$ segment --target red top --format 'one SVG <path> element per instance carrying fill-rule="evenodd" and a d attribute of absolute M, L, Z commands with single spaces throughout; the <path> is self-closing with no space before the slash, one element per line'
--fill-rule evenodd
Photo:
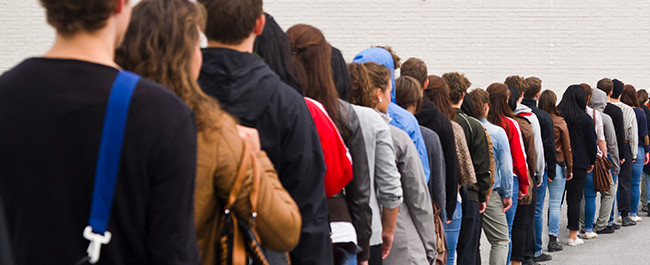
<path fill-rule="evenodd" d="M 326 172 L 324 180 L 326 195 L 329 198 L 340 192 L 353 178 L 352 167 L 352 161 L 351 156 L 337 128 L 322 105 L 318 102 L 312 99 L 305 97 L 305 101 L 317 129 L 324 157 L 324 161 L 326 166 Z"/>
<path fill-rule="evenodd" d="M 502 122 L 501 126 L 507 131 L 513 163 L 513 168 L 514 174 L 518 176 L 519 184 L 519 192 L 523 194 L 527 194 L 527 189 L 530 184 L 528 178 L 528 167 L 525 154 L 523 141 L 521 137 L 521 133 L 517 122 L 511 118 L 502 118 Z M 507 126 L 504 125 L 507 123 Z"/>

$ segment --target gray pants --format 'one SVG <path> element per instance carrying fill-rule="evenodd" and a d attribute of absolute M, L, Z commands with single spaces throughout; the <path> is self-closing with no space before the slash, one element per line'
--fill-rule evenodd
<path fill-rule="evenodd" d="M 482 227 L 488 241 L 491 245 L 491 248 L 489 262 L 490 265 L 502 265 L 507 263 L 510 239 L 509 238 L 508 225 L 505 213 L 503 213 L 503 204 L 501 200 L 501 196 L 494 189 L 488 201 L 486 210 L 482 215 Z"/>
<path fill-rule="evenodd" d="M 600 206 L 598 216 L 596 221 L 594 225 L 594 232 L 599 231 L 605 228 L 608 224 L 614 201 L 616 197 L 617 187 L 618 187 L 617 182 L 612 182 L 610 185 L 610 190 L 606 192 L 598 192 L 600 195 Z M 581 227 L 584 227 L 585 201 L 583 196 L 581 202 L 580 211 L 581 209 L 580 221 Z"/>

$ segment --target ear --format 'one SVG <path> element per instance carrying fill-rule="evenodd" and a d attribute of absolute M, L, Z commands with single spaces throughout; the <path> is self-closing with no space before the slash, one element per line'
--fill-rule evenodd
<path fill-rule="evenodd" d="M 254 34 L 258 36 L 262 34 L 266 21 L 265 15 L 263 13 L 257 18 L 256 22 L 255 27 L 253 31 Z"/>
<path fill-rule="evenodd" d="M 115 13 L 121 13 L 123 8 L 125 4 L 130 4 L 125 2 L 127 0 L 116 0 L 118 3 L 115 9 Z"/>
<path fill-rule="evenodd" d="M 539 97 L 541 93 L 541 89 L 540 92 L 537 93 L 534 98 L 539 98 Z"/>
<path fill-rule="evenodd" d="M 381 98 L 383 94 L 383 92 L 381 88 L 376 88 L 376 96 L 379 98 Z"/>
<path fill-rule="evenodd" d="M 429 80 L 427 79 L 426 78 L 422 88 L 424 90 L 426 90 L 427 86 L 428 88 Z"/>

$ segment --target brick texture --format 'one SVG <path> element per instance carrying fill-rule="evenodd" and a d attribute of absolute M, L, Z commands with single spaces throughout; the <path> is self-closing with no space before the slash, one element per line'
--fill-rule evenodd
<path fill-rule="evenodd" d="M 311 24 L 321 29 L 330 43 L 342 50 L 346 60 L 350 61 L 361 50 L 374 45 L 388 45 L 393 47 L 401 58 L 417 57 L 425 60 L 432 75 L 452 71 L 464 72 L 473 83 L 473 87 L 486 88 L 491 82 L 503 82 L 508 75 L 537 76 L 543 80 L 543 88 L 561 92 L 570 84 L 585 82 L 594 85 L 601 77 L 614 77 L 640 88 L 650 88 L 650 6 L 650 1 L 618 0 L 577 0 L 573 1 L 545 0 L 531 1 L 479 0 L 265 0 L 265 10 L 272 14 L 285 30 L 297 23 Z M 36 0 L 0 0 L 0 72 L 5 71 L 25 58 L 43 53 L 52 42 L 55 32 L 45 23 L 44 12 Z"/>

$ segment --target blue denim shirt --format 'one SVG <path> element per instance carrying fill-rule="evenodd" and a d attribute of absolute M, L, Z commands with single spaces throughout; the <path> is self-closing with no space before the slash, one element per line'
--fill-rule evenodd
<path fill-rule="evenodd" d="M 484 118 L 480 118 L 479 120 L 485 127 L 491 139 L 495 163 L 495 173 L 493 189 L 497 189 L 498 193 L 504 198 L 512 198 L 513 172 L 513 165 L 508 138 L 504 129 L 489 122 Z"/>

